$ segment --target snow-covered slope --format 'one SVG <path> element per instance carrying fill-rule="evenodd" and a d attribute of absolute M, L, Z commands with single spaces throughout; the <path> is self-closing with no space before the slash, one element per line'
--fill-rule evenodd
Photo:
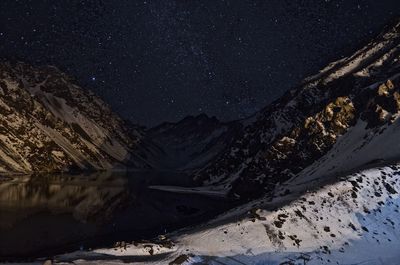
<path fill-rule="evenodd" d="M 15 173 L 22 173 L 42 171 L 62 171 L 74 169 L 106 169 L 123 164 L 135 167 L 149 167 L 148 162 L 139 155 L 139 148 L 143 133 L 139 128 L 128 129 L 120 118 L 113 114 L 106 104 L 90 92 L 84 90 L 74 84 L 73 80 L 53 67 L 47 67 L 35 68 L 22 63 L 13 64 L 6 62 L 0 62 L 0 172 Z"/>
<path fill-rule="evenodd" d="M 225 264 L 249 264 L 303 264 L 303 257 L 307 260 L 306 264 L 397 264 L 400 255 L 399 210 L 400 199 L 398 192 L 400 188 L 399 171 L 399 166 L 392 166 L 360 172 L 338 182 L 310 191 L 306 190 L 324 184 L 319 181 L 303 184 L 295 183 L 287 184 L 287 188 L 292 190 L 291 194 L 277 197 L 268 202 L 264 199 L 250 204 L 237 211 L 248 210 L 246 219 L 231 221 L 228 217 L 224 223 L 222 218 L 216 223 L 208 225 L 214 228 L 204 230 L 200 229 L 193 233 L 179 239 L 179 243 L 189 247 L 189 253 L 194 252 L 209 264 L 217 264 L 221 262 Z"/>
<path fill-rule="evenodd" d="M 158 153 L 158 164 L 164 168 L 170 169 L 191 170 L 201 167 L 212 160 L 222 152 L 230 145 L 234 137 L 235 133 L 240 125 L 235 123 L 222 123 L 214 117 L 211 118 L 204 114 L 197 116 L 189 116 L 176 123 L 164 123 L 156 127 L 151 129 L 147 132 L 147 136 L 155 143 L 162 148 L 163 151 Z"/>
<path fill-rule="evenodd" d="M 280 99 L 248 119 L 240 121 L 244 127 L 228 149 L 196 174 L 196 178 L 202 181 L 204 185 L 219 185 L 221 189 L 231 189 L 231 194 L 243 197 L 259 196 L 274 189 L 276 185 L 296 176 L 318 177 L 322 175 L 347 172 L 373 163 L 400 159 L 400 148 L 396 139 L 399 134 L 400 86 L 400 22 L 398 22 L 356 53 L 331 64 L 318 74 L 305 80 L 300 86 L 288 92 Z"/>
<path fill-rule="evenodd" d="M 322 185 L 320 181 L 310 182 L 306 184 L 292 183 L 284 187 L 292 190 L 291 195 L 282 195 L 266 202 L 266 199 L 254 202 L 242 208 L 241 211 L 247 210 L 248 217 L 243 220 L 234 221 L 227 219 L 226 224 L 220 224 L 221 220 L 211 229 L 204 231 L 201 229 L 178 240 L 190 247 L 189 252 L 193 251 L 209 264 L 241 264 L 303 264 L 305 258 L 307 264 L 397 264 L 400 253 L 399 213 L 400 201 L 398 192 L 400 187 L 400 174 L 398 165 L 364 171 L 354 174 L 348 178 L 312 191 L 315 186 Z"/>
<path fill-rule="evenodd" d="M 305 183 L 291 181 L 284 184 L 272 198 L 267 196 L 232 210 L 201 226 L 182 230 L 160 238 L 152 242 L 120 243 L 110 249 L 98 249 L 91 252 L 79 252 L 60 256 L 55 259 L 61 263 L 67 261 L 77 264 L 117 264 L 129 261 L 140 261 L 144 264 L 262 264 L 279 265 L 306 264 L 310 265 L 339 264 L 397 265 L 400 257 L 400 196 L 400 166 L 393 165 L 385 167 L 372 169 L 358 172 L 339 180 L 327 177 Z M 291 190 L 290 194 L 285 193 L 286 188 Z"/>

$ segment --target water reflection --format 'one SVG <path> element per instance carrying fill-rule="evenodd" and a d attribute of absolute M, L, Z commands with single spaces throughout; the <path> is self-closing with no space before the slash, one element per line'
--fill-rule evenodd
<path fill-rule="evenodd" d="M 45 256 L 92 247 L 108 246 L 116 241 L 128 241 L 155 236 L 160 233 L 188 225 L 199 223 L 232 206 L 227 202 L 219 199 L 187 194 L 177 194 L 147 189 L 148 185 L 184 185 L 188 183 L 183 175 L 169 172 L 102 172 L 89 175 L 42 175 L 22 176 L 0 181 L 0 260 L 20 258 Z"/>
<path fill-rule="evenodd" d="M 89 222 L 104 222 L 108 220 L 114 211 L 120 207 L 129 200 L 131 203 L 134 199 L 134 194 L 129 194 L 127 184 L 127 179 L 123 176 L 110 173 L 111 172 L 104 172 L 91 176 L 77 176 L 55 175 L 40 176 L 36 175 L 19 177 L 0 183 L 0 210 L 2 214 L 0 220 L 0 229 L 12 227 L 17 221 L 40 212 L 47 211 L 53 214 L 61 214 L 66 213 L 71 214 L 77 220 L 84 223 Z M 10 212 L 14 213 L 10 217 L 4 214 Z"/>

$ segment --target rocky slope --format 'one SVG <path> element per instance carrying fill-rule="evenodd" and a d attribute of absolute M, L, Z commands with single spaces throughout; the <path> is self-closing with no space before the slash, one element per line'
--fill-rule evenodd
<path fill-rule="evenodd" d="M 23 173 L 45 171 L 58 171 L 100 169 L 107 169 L 123 165 L 133 167 L 147 167 L 151 166 L 142 155 L 147 152 L 141 148 L 143 133 L 141 129 L 135 128 L 128 129 L 123 121 L 111 111 L 105 103 L 93 94 L 75 85 L 72 79 L 53 67 L 35 68 L 22 63 L 16 63 L 0 62 L 0 172 L 15 173 Z"/>
<path fill-rule="evenodd" d="M 350 171 L 370 164 L 400 159 L 400 151 L 396 135 L 399 135 L 400 85 L 400 21 L 393 26 L 388 28 L 363 48 L 352 55 L 331 64 L 318 74 L 305 80 L 303 84 L 287 92 L 284 96 L 249 119 L 240 122 L 243 126 L 243 130 L 228 149 L 204 168 L 197 172 L 196 178 L 202 181 L 204 185 L 220 186 L 221 189 L 230 189 L 232 195 L 244 197 L 253 197 L 273 190 L 276 185 L 296 176 L 316 178 L 322 175 L 332 175 Z"/>

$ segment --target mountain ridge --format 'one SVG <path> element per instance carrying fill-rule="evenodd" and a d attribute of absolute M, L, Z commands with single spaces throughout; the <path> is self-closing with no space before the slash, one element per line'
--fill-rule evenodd
<path fill-rule="evenodd" d="M 367 123 L 364 128 L 358 128 L 359 134 L 363 130 L 374 130 L 368 139 L 378 136 L 380 131 L 394 124 L 396 129 L 399 106 L 399 38 L 400 21 L 388 28 L 372 41 L 352 55 L 331 63 L 317 74 L 306 79 L 298 86 L 288 91 L 284 95 L 249 118 L 230 122 L 219 122 L 216 118 L 205 115 L 189 116 L 176 123 L 164 123 L 147 130 L 135 125 L 128 125 L 91 92 L 85 92 L 73 83 L 71 79 L 54 67 L 34 68 L 22 63 L 14 64 L 2 63 L 2 90 L 12 88 L 24 98 L 22 105 L 30 110 L 16 111 L 18 118 L 30 120 L 30 129 L 39 131 L 38 136 L 45 138 L 49 146 L 55 142 L 59 149 L 49 151 L 61 152 L 68 160 L 55 162 L 56 154 L 51 160 L 56 170 L 75 167 L 79 169 L 110 169 L 119 164 L 135 168 L 149 168 L 185 171 L 192 175 L 194 180 L 201 185 L 218 187 L 230 190 L 231 195 L 244 196 L 256 196 L 274 189 L 276 185 L 297 175 L 329 153 L 343 135 L 350 134 L 363 122 Z M 2 171 L 7 172 L 7 167 L 19 171 L 34 171 L 47 166 L 42 157 L 41 166 L 32 168 L 20 151 L 7 150 L 7 145 L 25 146 L 14 132 L 22 127 L 17 124 L 13 131 L 17 144 L 2 138 L 2 157 L 11 163 L 4 163 Z M 2 101 L 3 112 L 14 110 L 18 101 L 14 96 Z M 60 127 L 54 131 L 56 126 L 68 128 L 69 136 L 60 138 Z M 41 108 L 41 113 L 28 114 L 33 106 Z M 75 134 L 79 139 L 71 145 Z M 7 97 L 3 90 L 2 97 Z M 366 140 L 357 139 L 360 143 Z M 53 170 L 51 165 L 47 170 Z M 290 169 L 286 166 L 290 162 Z"/>

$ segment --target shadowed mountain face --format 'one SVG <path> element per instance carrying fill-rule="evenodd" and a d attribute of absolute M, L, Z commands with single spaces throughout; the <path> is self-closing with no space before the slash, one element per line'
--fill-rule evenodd
<path fill-rule="evenodd" d="M 128 129 L 122 120 L 112 112 L 104 102 L 90 92 L 84 90 L 74 84 L 73 80 L 53 67 L 34 68 L 21 63 L 13 64 L 2 62 L 0 66 L 0 172 L 22 173 L 44 171 L 65 171 L 73 169 L 83 170 L 94 169 L 107 169 L 120 165 L 127 165 L 133 167 L 149 167 L 147 161 L 138 155 L 143 132 L 138 128 Z"/>
<path fill-rule="evenodd" d="M 214 159 L 226 149 L 232 143 L 237 131 L 241 129 L 241 124 L 235 122 L 229 123 L 222 123 L 214 117 L 211 118 L 204 114 L 195 117 L 190 116 L 177 123 L 164 123 L 149 130 L 147 136 L 163 150 L 158 153 L 157 161 L 161 168 L 184 170 L 188 171 L 200 168 Z"/>

